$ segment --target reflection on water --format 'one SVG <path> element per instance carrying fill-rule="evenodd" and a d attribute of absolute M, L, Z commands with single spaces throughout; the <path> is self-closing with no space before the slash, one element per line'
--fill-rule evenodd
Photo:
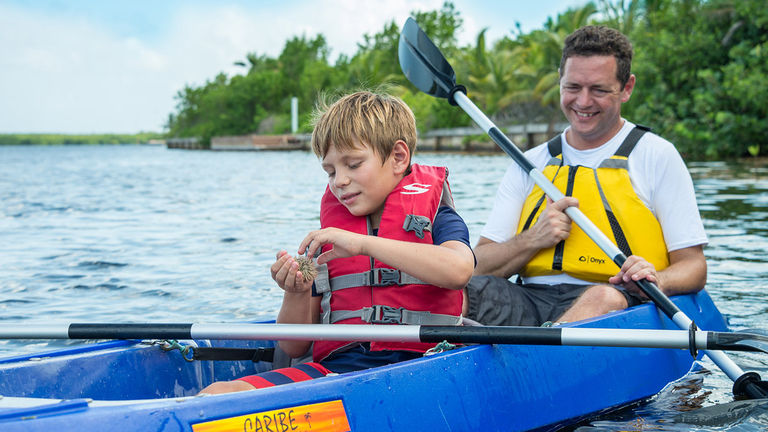
<path fill-rule="evenodd" d="M 765 300 L 768 289 L 768 265 L 768 166 L 763 162 L 748 161 L 744 163 L 700 163 L 690 164 L 690 169 L 695 182 L 700 210 L 711 242 L 706 250 L 709 274 L 709 290 L 729 305 L 728 312 L 733 327 L 764 327 L 768 313 L 768 304 Z"/>
<path fill-rule="evenodd" d="M 317 228 L 319 201 L 327 179 L 313 155 L 305 152 L 268 152 L 258 153 L 173 151 L 155 147 L 127 146 L 0 147 L 0 320 L 19 322 L 123 321 L 228 322 L 275 317 L 283 294 L 269 278 L 269 268 L 279 248 L 293 252 L 307 232 Z M 705 252 L 709 260 L 709 292 L 735 328 L 766 328 L 768 321 L 768 267 L 768 166 L 760 160 L 738 164 L 693 162 L 690 166 L 710 243 Z M 673 421 L 676 415 L 686 410 L 731 401 L 731 381 L 706 359 L 697 370 L 650 400 L 587 426 L 599 430 L 721 430 L 738 427 L 755 430 L 768 425 L 760 416 L 750 416 L 730 426 L 692 426 Z M 502 154 L 481 155 L 418 153 L 415 162 L 447 166 L 457 208 L 467 222 L 473 245 L 487 217 L 497 186 L 511 160 Z M 0 355 L 35 351 L 72 343 L 65 341 L 0 341 Z M 736 354 L 732 356 L 745 370 L 755 370 L 768 377 L 766 357 L 752 354 Z"/>

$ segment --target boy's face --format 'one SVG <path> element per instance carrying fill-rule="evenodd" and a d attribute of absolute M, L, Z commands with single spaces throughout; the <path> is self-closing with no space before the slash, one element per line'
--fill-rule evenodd
<path fill-rule="evenodd" d="M 323 168 L 329 176 L 329 187 L 334 195 L 354 216 L 361 216 L 370 215 L 376 220 L 381 216 L 386 198 L 399 182 L 402 176 L 398 176 L 392 165 L 392 158 L 388 156 L 383 165 L 379 155 L 374 152 L 372 147 L 357 142 L 353 150 L 338 151 L 332 144 L 321 163 Z"/>

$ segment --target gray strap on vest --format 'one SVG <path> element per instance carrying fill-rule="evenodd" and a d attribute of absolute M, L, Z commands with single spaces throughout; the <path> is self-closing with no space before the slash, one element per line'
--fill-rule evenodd
<path fill-rule="evenodd" d="M 322 294 L 321 303 L 321 322 L 324 324 L 329 324 L 331 319 L 330 314 L 331 310 L 330 305 L 331 295 L 331 289 L 327 264 L 322 265 L 317 267 L 318 273 L 314 281 L 315 289 L 318 294 Z"/>
<path fill-rule="evenodd" d="M 624 169 L 628 169 L 628 159 L 613 159 L 609 158 L 602 161 L 598 167 L 599 168 L 609 168 Z"/>
<path fill-rule="evenodd" d="M 331 313 L 330 319 L 330 323 L 334 323 L 343 320 L 354 318 L 358 318 L 366 322 L 373 324 L 392 324 L 415 325 L 458 325 L 461 321 L 461 317 L 443 314 L 437 314 L 426 311 L 411 311 L 406 309 L 380 305 L 375 305 L 371 307 L 367 307 L 354 311 L 335 311 Z"/>
<path fill-rule="evenodd" d="M 395 269 L 383 268 L 376 268 L 366 272 L 351 274 L 331 278 L 329 282 L 329 291 L 335 291 L 348 288 L 365 286 L 380 287 L 395 285 L 418 284 L 424 284 L 426 283 L 408 274 Z"/>
<path fill-rule="evenodd" d="M 317 266 L 317 275 L 314 280 L 316 292 L 319 294 L 322 294 L 331 290 L 328 268 L 327 264 L 322 264 L 324 265 Z"/>
<path fill-rule="evenodd" d="M 558 167 L 563 165 L 563 160 L 560 158 L 555 157 L 551 157 L 547 164 L 547 166 L 558 166 Z"/>

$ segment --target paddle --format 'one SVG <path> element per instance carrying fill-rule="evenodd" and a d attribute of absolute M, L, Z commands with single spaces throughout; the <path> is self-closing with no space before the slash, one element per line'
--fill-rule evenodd
<path fill-rule="evenodd" d="M 400 65 L 405 75 L 419 90 L 436 97 L 448 99 L 449 103 L 459 106 L 510 156 L 553 201 L 557 201 L 565 197 L 525 156 L 467 96 L 465 87 L 456 84 L 455 72 L 439 50 L 413 19 L 409 17 L 402 30 L 398 50 Z M 752 398 L 761 398 L 768 397 L 768 392 L 761 388 L 759 375 L 755 373 L 745 373 L 729 358 L 723 352 L 713 351 L 705 352 L 734 382 L 734 394 L 745 394 Z M 627 258 L 616 245 L 576 207 L 569 207 L 565 212 L 620 268 Z M 659 309 L 682 329 L 695 328 L 695 324 L 665 295 L 650 281 L 643 280 L 635 282 Z"/>
<path fill-rule="evenodd" d="M 456 343 L 626 347 L 689 349 L 694 355 L 700 349 L 719 349 L 741 351 L 762 351 L 761 347 L 768 343 L 768 336 L 748 333 L 674 330 L 614 329 L 553 327 L 548 328 L 530 327 L 381 325 L 277 324 L 256 324 L 136 323 L 72 323 L 63 325 L 0 324 L 0 339 L 142 339 L 275 340 L 330 340 L 384 342 L 417 342 L 438 343 L 444 341 Z"/>

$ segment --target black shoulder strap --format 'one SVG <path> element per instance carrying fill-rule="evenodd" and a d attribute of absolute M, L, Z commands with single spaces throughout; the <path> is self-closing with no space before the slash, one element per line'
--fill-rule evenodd
<path fill-rule="evenodd" d="M 619 156 L 628 157 L 633 150 L 637 143 L 640 139 L 645 133 L 650 131 L 651 129 L 645 126 L 638 124 L 632 129 L 616 152 L 614 156 Z"/>
<path fill-rule="evenodd" d="M 556 157 L 562 153 L 562 143 L 561 134 L 558 134 L 547 142 L 548 149 L 551 157 Z"/>

